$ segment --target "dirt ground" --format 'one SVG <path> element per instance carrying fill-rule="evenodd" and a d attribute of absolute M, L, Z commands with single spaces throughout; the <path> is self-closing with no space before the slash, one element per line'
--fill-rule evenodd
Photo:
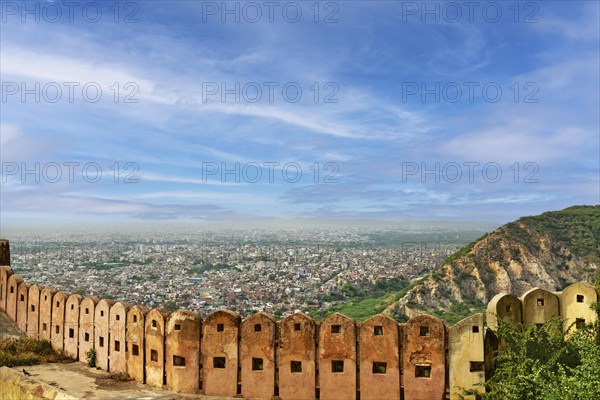
<path fill-rule="evenodd" d="M 84 363 L 75 362 L 66 364 L 47 364 L 23 367 L 31 374 L 31 378 L 55 387 L 70 395 L 87 400 L 113 400 L 127 399 L 150 400 L 158 399 L 163 400 L 188 400 L 192 399 L 215 400 L 228 400 L 224 398 L 210 397 L 199 395 L 178 394 L 154 388 L 131 381 L 122 381 L 119 377 L 101 370 L 89 368 Z M 15 367 L 11 369 L 22 373 L 22 367 Z"/>

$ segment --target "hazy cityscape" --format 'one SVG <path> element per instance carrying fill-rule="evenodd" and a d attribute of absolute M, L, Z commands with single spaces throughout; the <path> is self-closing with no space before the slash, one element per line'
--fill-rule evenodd
<path fill-rule="evenodd" d="M 443 264 L 444 258 L 466 243 L 481 235 L 482 231 L 423 231 L 415 232 L 369 228 L 348 228 L 330 229 L 255 230 L 173 231 L 150 233 L 90 233 L 42 235 L 13 235 L 11 245 L 13 268 L 28 281 L 59 290 L 144 305 L 150 308 L 162 306 L 172 309 L 189 309 L 203 316 L 216 309 L 226 307 L 246 316 L 255 311 L 265 311 L 279 317 L 301 310 L 316 315 L 347 300 L 343 289 L 349 286 L 367 291 L 379 281 L 388 281 L 393 278 L 412 280 Z"/>

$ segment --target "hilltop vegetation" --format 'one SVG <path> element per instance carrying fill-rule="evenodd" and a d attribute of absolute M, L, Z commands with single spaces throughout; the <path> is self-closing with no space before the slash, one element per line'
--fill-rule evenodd
<path fill-rule="evenodd" d="M 559 211 L 547 212 L 537 216 L 524 217 L 504 225 L 465 246 L 445 260 L 444 266 L 428 275 L 421 285 L 412 289 L 396 306 L 395 314 L 411 316 L 424 311 L 441 317 L 451 324 L 475 312 L 483 311 L 487 303 L 496 293 L 507 292 L 519 295 L 533 287 L 540 287 L 551 291 L 560 290 L 577 281 L 592 282 L 600 264 L 600 206 L 575 206 Z"/>
<path fill-rule="evenodd" d="M 374 286 L 372 290 L 361 290 L 349 285 L 345 285 L 341 291 L 345 294 L 339 300 L 344 300 L 343 304 L 331 307 L 323 313 L 319 313 L 313 310 L 309 310 L 309 314 L 317 320 L 322 318 L 335 312 L 340 312 L 360 322 L 365 320 L 374 315 L 384 311 L 404 296 L 415 284 L 405 280 L 394 278 L 386 281 L 378 281 Z"/>

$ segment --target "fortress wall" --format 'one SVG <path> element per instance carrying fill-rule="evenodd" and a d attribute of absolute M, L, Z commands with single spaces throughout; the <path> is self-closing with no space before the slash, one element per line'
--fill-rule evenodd
<path fill-rule="evenodd" d="M 17 312 L 18 287 L 23 281 L 21 275 L 12 274 L 8 277 L 7 284 L 7 292 L 6 299 L 7 297 L 6 310 L 6 314 L 12 321 L 16 322 Z"/>
<path fill-rule="evenodd" d="M 40 296 L 39 326 L 39 339 L 51 341 L 52 310 L 52 304 L 53 298 L 56 293 L 56 290 L 51 288 L 46 287 L 42 289 Z"/>
<path fill-rule="evenodd" d="M 238 352 L 240 317 L 237 313 L 227 310 L 219 310 L 208 315 L 203 324 L 202 333 L 201 361 L 202 365 L 202 390 L 205 395 L 231 397 L 237 395 L 238 379 Z"/>
<path fill-rule="evenodd" d="M 200 348 L 201 322 L 200 318 L 190 311 L 177 311 L 169 315 L 166 326 L 166 380 L 168 389 L 175 392 L 196 393 L 199 391 L 200 374 Z"/>
<path fill-rule="evenodd" d="M 37 339 L 39 334 L 39 311 L 40 301 L 41 287 L 35 284 L 29 288 L 28 295 L 27 327 L 27 335 L 32 338 Z"/>
<path fill-rule="evenodd" d="M 65 316 L 64 339 L 64 350 L 66 354 L 75 359 L 78 359 L 79 341 L 79 324 L 80 304 L 82 299 L 81 295 L 71 295 L 67 298 L 65 306 Z"/>
<path fill-rule="evenodd" d="M 145 334 L 145 317 L 148 311 L 144 306 L 135 305 L 129 309 L 127 316 L 126 338 L 127 344 L 127 352 L 126 356 L 127 362 L 127 371 L 130 377 L 138 382 L 145 383 L 145 342 L 144 338 Z"/>
<path fill-rule="evenodd" d="M 542 324 L 549 320 L 550 318 L 559 316 L 560 312 L 559 299 L 557 295 L 540 288 L 531 289 L 521 296 L 521 299 L 523 307 L 523 324 L 526 326 L 530 326 L 536 324 Z"/>
<path fill-rule="evenodd" d="M 109 371 L 110 339 L 109 326 L 109 319 L 110 309 L 114 303 L 113 301 L 105 299 L 99 301 L 95 308 L 94 321 L 94 345 L 96 357 L 96 366 L 106 371 Z"/>
<path fill-rule="evenodd" d="M 360 394 L 362 400 L 400 399 L 400 392 L 399 326 L 396 321 L 382 314 L 378 314 L 359 324 L 359 332 Z"/>
<path fill-rule="evenodd" d="M 404 396 L 406 400 L 421 400 L 442 399 L 445 393 L 446 363 L 446 325 L 438 318 L 427 315 L 422 315 L 411 318 L 404 327 L 403 373 Z"/>
<path fill-rule="evenodd" d="M 66 301 L 69 295 L 64 292 L 58 292 L 53 296 L 50 332 L 50 339 L 53 350 L 62 351 L 64 347 L 65 313 Z"/>
<path fill-rule="evenodd" d="M 449 329 L 448 348 L 448 360 L 449 378 L 450 398 L 453 400 L 461 400 L 462 388 L 474 388 L 477 384 L 485 382 L 484 336 L 483 314 L 476 314 L 468 317 L 457 323 Z M 475 396 L 469 396 L 464 399 L 475 400 Z"/>
<path fill-rule="evenodd" d="M 218 310 L 209 315 L 204 322 L 191 311 L 178 311 L 170 315 L 163 309 L 148 311 L 143 307 L 89 297 L 83 298 L 25 282 L 8 267 L 0 267 L 0 293 L 7 315 L 17 322 L 19 328 L 33 337 L 50 340 L 54 348 L 86 362 L 85 352 L 95 346 L 97 366 L 105 370 L 128 373 L 135 380 L 171 390 L 192 393 L 200 391 L 207 395 L 253 397 L 267 399 L 279 395 L 283 400 L 316 398 L 318 392 L 321 399 L 353 399 L 360 393 L 360 399 L 442 399 L 449 390 L 451 399 L 460 399 L 459 387 L 471 388 L 489 378 L 494 368 L 494 354 L 500 344 L 496 332 L 500 318 L 512 324 L 540 324 L 555 316 L 565 317 L 565 330 L 574 322 L 593 322 L 596 317 L 588 306 L 598 300 L 598 291 L 587 283 L 576 283 L 556 294 L 535 287 L 520 298 L 505 293 L 495 296 L 487 306 L 488 329 L 484 330 L 482 314 L 470 316 L 448 329 L 440 319 L 426 315 L 415 316 L 405 324 L 400 324 L 385 315 L 376 315 L 356 326 L 355 321 L 339 313 L 329 315 L 318 324 L 305 314 L 293 314 L 278 322 L 267 314 L 258 313 L 242 321 L 237 312 Z"/>
<path fill-rule="evenodd" d="M 264 313 L 260 312 L 250 316 L 243 321 L 241 325 L 240 350 L 241 383 L 242 381 L 241 393 L 243 397 L 258 398 L 270 398 L 274 396 L 275 380 L 275 356 L 276 320 L 272 317 Z"/>
<path fill-rule="evenodd" d="M 354 320 L 337 313 L 324 318 L 317 331 L 315 321 L 303 314 L 290 315 L 278 323 L 269 315 L 258 313 L 241 322 L 239 315 L 227 310 L 215 311 L 202 324 L 200 318 L 188 311 L 178 311 L 170 317 L 164 308 L 148 311 L 140 305 L 129 308 L 127 304 L 68 294 L 24 282 L 8 268 L 1 268 L 7 283 L 5 293 L 7 308 L 16 318 L 20 329 L 51 341 L 53 347 L 86 362 L 85 352 L 95 346 L 97 365 L 102 369 L 127 373 L 134 379 L 176 391 L 214 395 L 268 398 L 278 394 L 282 399 L 315 398 L 319 392 L 322 399 L 355 398 L 359 392 L 362 399 L 414 399 L 439 398 L 449 389 L 451 400 L 460 398 L 458 387 L 472 387 L 490 377 L 494 369 L 494 355 L 500 344 L 494 332 L 501 318 L 512 324 L 538 324 L 560 315 L 571 321 L 592 322 L 596 316 L 589 312 L 589 305 L 598 299 L 598 292 L 589 284 L 577 283 L 556 294 L 537 288 L 526 292 L 520 299 L 510 294 L 496 295 L 488 305 L 489 330 L 484 331 L 482 315 L 477 314 L 467 318 L 449 329 L 437 318 L 425 315 L 414 317 L 403 325 L 381 314 L 359 324 L 358 333 Z"/>
<path fill-rule="evenodd" d="M 122 302 L 118 302 L 111 306 L 109 314 L 109 339 L 110 337 L 109 371 L 117 373 L 127 373 L 126 344 L 126 320 L 129 309 L 129 304 Z"/>
<path fill-rule="evenodd" d="M 29 288 L 33 285 L 27 282 L 23 282 L 19 284 L 17 292 L 17 300 L 16 321 L 17 325 L 22 332 L 27 332 L 27 324 L 28 302 L 28 296 Z"/>
<path fill-rule="evenodd" d="M 79 361 L 82 362 L 87 363 L 87 352 L 94 347 L 95 337 L 95 332 L 94 328 L 95 322 L 95 310 L 96 304 L 100 301 L 94 296 L 86 297 L 81 300 L 79 318 L 79 334 L 78 338 L 79 344 Z"/>
<path fill-rule="evenodd" d="M 160 388 L 165 384 L 165 324 L 169 313 L 164 308 L 152 309 L 146 316 L 145 321 L 145 336 L 146 346 L 145 351 L 146 362 L 145 366 L 146 384 Z"/>
<path fill-rule="evenodd" d="M 509 323 L 514 326 L 516 326 L 523 322 L 523 309 L 522 304 L 519 298 L 511 294 L 505 293 L 500 293 L 493 297 L 491 301 L 488 303 L 486 311 L 487 324 L 488 328 L 497 331 L 499 326 L 499 319 Z"/>
<path fill-rule="evenodd" d="M 288 316 L 279 322 L 279 341 L 276 352 L 278 371 L 278 378 L 279 396 L 284 400 L 315 398 L 316 380 L 316 324 L 314 320 L 305 314 L 297 313 Z"/>
<path fill-rule="evenodd" d="M 319 325 L 318 334 L 318 378 L 321 400 L 336 399 L 343 399 L 350 400 L 356 398 L 357 390 L 357 368 L 356 363 L 357 337 L 355 321 L 348 317 L 339 313 L 334 313 L 323 319 Z"/>
<path fill-rule="evenodd" d="M 11 266 L 0 266 L 0 310 L 6 312 L 7 295 L 8 291 L 7 286 L 8 288 L 8 279 L 13 273 Z"/>
<path fill-rule="evenodd" d="M 593 286 L 584 282 L 579 282 L 571 285 L 563 290 L 560 296 L 560 316 L 564 318 L 563 329 L 577 329 L 578 324 L 595 322 L 597 318 L 597 314 L 590 308 L 591 304 L 598 301 L 598 294 Z"/>

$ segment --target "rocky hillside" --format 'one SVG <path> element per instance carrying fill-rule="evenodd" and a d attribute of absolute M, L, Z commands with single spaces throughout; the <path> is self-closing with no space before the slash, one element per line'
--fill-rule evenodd
<path fill-rule="evenodd" d="M 473 242 L 446 259 L 444 266 L 429 275 L 422 284 L 414 288 L 398 302 L 394 310 L 394 314 L 410 316 L 424 312 L 432 313 L 453 322 L 476 311 L 481 311 L 494 294 L 508 292 L 518 295 L 533 287 L 539 287 L 553 291 L 560 290 L 571 283 L 582 280 L 592 283 L 600 265 L 600 206 L 575 206 L 560 211 L 548 212 L 537 216 L 525 217 L 505 225 Z"/>

